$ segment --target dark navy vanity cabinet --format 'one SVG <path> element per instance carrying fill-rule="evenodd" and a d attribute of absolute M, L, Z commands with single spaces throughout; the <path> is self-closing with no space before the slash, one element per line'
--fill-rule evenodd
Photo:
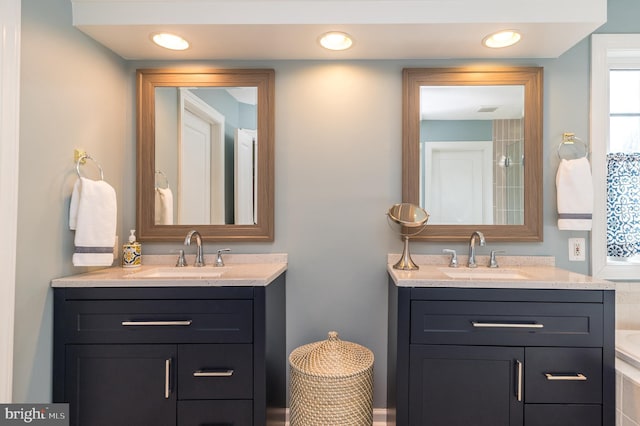
<path fill-rule="evenodd" d="M 389 285 L 388 425 L 414 426 L 615 426 L 614 290 L 580 290 L 399 287 L 390 278 Z"/>
<path fill-rule="evenodd" d="M 283 425 L 286 401 L 285 279 L 284 273 L 267 286 L 245 287 L 200 287 L 54 288 L 54 353 L 53 402 L 69 402 L 71 425 L 82 426 L 164 426 L 228 425 L 243 426 Z"/>

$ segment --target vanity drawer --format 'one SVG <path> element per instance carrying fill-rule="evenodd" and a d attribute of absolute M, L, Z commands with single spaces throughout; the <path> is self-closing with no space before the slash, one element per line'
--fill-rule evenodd
<path fill-rule="evenodd" d="M 253 318 L 252 312 L 253 302 L 249 300 L 72 300 L 66 302 L 61 326 L 66 332 L 67 343 L 182 343 L 186 342 L 235 343 L 251 343 L 253 332 L 252 326 Z"/>
<path fill-rule="evenodd" d="M 599 405 L 572 405 L 550 404 L 526 404 L 524 412 L 525 426 L 602 426 L 602 407 Z"/>
<path fill-rule="evenodd" d="M 251 399 L 253 391 L 253 347 L 249 344 L 201 344 L 197 345 L 178 345 L 178 400 L 199 399 Z"/>
<path fill-rule="evenodd" d="M 215 401 L 199 400 L 201 401 L 178 401 L 177 409 L 178 415 L 177 426 L 253 426 L 253 413 L 251 400 L 237 400 Z"/>
<path fill-rule="evenodd" d="M 560 401 L 566 404 L 578 403 L 589 404 L 600 404 L 602 400 L 602 348 L 550 348 L 538 347 L 525 349 L 525 403 L 552 403 Z"/>
<path fill-rule="evenodd" d="M 599 303 L 554 303 L 532 302 L 454 301 L 432 301 L 418 300 L 411 302 L 411 343 L 426 344 L 452 344 L 518 346 L 602 346 L 603 336 L 603 305 Z"/>

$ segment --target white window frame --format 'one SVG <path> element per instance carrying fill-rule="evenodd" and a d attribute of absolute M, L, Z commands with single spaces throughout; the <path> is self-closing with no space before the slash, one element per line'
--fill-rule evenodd
<path fill-rule="evenodd" d="M 16 265 L 16 244 L 18 208 L 19 116 L 21 13 L 21 0 L 2 0 L 0 4 L 0 177 L 0 235 L 2 235 L 2 245 L 0 249 L 0 403 L 11 403 L 12 399 L 15 293 Z"/>
<path fill-rule="evenodd" d="M 640 34 L 593 34 L 591 38 L 591 106 L 590 135 L 592 155 L 592 170 L 594 193 L 594 200 L 593 223 L 591 236 L 592 270 L 592 275 L 597 278 L 613 280 L 640 280 L 640 264 L 629 264 L 625 262 L 613 262 L 607 260 L 606 236 L 607 231 L 606 212 L 606 186 L 607 164 L 606 160 L 609 144 L 609 71 L 613 68 L 619 69 L 626 67 L 640 68 Z"/>

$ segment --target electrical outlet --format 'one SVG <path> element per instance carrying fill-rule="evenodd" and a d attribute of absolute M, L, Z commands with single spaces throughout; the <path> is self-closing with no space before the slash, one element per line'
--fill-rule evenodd
<path fill-rule="evenodd" d="M 585 249 L 586 251 L 585 242 L 584 238 L 568 238 L 569 258 L 570 261 L 585 261 Z"/>

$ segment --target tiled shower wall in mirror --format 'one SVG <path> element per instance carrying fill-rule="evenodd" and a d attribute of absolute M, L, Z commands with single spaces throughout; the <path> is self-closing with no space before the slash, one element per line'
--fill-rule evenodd
<path fill-rule="evenodd" d="M 494 120 L 493 125 L 494 159 L 494 223 L 499 225 L 518 224 L 524 224 L 524 208 L 523 185 L 524 180 L 523 151 L 524 140 L 522 119 L 506 119 L 502 120 Z"/>

